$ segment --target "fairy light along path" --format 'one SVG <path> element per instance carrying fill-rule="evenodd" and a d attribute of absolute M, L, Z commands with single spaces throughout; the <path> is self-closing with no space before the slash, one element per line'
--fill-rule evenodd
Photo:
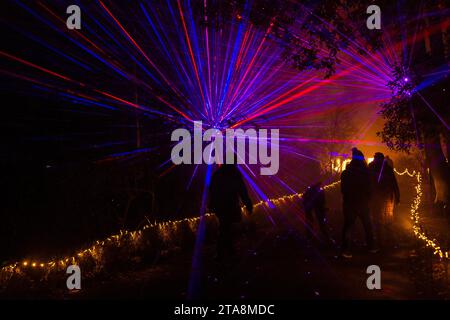
<path fill-rule="evenodd" d="M 68 265 L 81 265 L 93 262 L 100 265 L 102 259 L 102 255 L 106 247 L 111 247 L 138 246 L 143 240 L 146 233 L 155 232 L 160 238 L 169 238 L 174 231 L 183 224 L 187 224 L 194 235 L 200 221 L 201 217 L 193 217 L 174 221 L 170 221 L 148 224 L 135 231 L 121 230 L 118 234 L 112 235 L 105 239 L 95 241 L 90 247 L 80 250 L 73 255 L 47 261 L 35 259 L 25 259 L 6 266 L 0 269 L 0 283 L 5 282 L 15 275 L 23 275 L 29 272 L 39 272 L 43 275 L 47 275 L 52 272 L 59 271 L 65 271 Z M 295 193 L 275 198 L 271 198 L 264 201 L 262 200 L 254 205 L 254 209 L 264 205 L 270 207 L 271 204 L 278 205 L 286 201 L 301 197 L 303 193 Z M 216 218 L 214 214 L 206 213 L 203 218 L 208 220 Z M 337 186 L 340 182 L 334 182 L 322 188 L 329 189 Z"/>
<path fill-rule="evenodd" d="M 187 224 L 194 234 L 202 217 L 194 217 L 178 220 L 147 224 L 140 229 L 135 231 L 122 230 L 117 234 L 111 236 L 103 240 L 95 241 L 90 247 L 80 250 L 72 256 L 64 257 L 47 261 L 33 260 L 25 259 L 20 262 L 16 262 L 0 269 L 0 283 L 8 280 L 15 275 L 23 275 L 29 272 L 41 272 L 43 276 L 56 271 L 65 270 L 68 265 L 74 264 L 81 265 L 89 261 L 100 263 L 105 247 L 113 247 L 136 246 L 140 244 L 147 232 L 156 232 L 157 235 L 163 238 L 169 238 L 173 231 L 183 224 Z M 394 170 L 399 176 L 407 175 L 416 181 L 415 189 L 416 193 L 410 208 L 410 217 L 413 223 L 413 234 L 419 239 L 428 247 L 432 249 L 434 254 L 442 259 L 450 259 L 450 251 L 442 249 L 436 240 L 429 237 L 424 229 L 421 225 L 419 209 L 422 201 L 422 178 L 420 173 L 415 171 L 411 172 L 407 169 L 401 172 Z M 303 193 L 295 193 L 283 196 L 260 201 L 253 206 L 257 208 L 264 205 L 268 207 L 272 204 L 277 206 L 282 204 L 283 202 L 301 198 Z M 331 189 L 339 185 L 339 180 L 323 187 L 326 190 Z M 214 215 L 210 213 L 206 213 L 203 217 L 205 219 L 214 219 Z"/>
<path fill-rule="evenodd" d="M 419 210 L 422 200 L 423 193 L 422 190 L 422 177 L 420 173 L 415 171 L 411 173 L 406 169 L 402 172 L 395 171 L 398 175 L 402 175 L 406 174 L 412 178 L 416 179 L 416 183 L 415 187 L 416 195 L 411 205 L 410 212 L 410 217 L 414 225 L 412 226 L 415 237 L 422 241 L 425 245 L 433 250 L 433 254 L 437 256 L 441 259 L 450 259 L 450 250 L 442 249 L 436 239 L 432 239 L 427 235 L 425 230 L 421 223 L 420 214 Z"/>

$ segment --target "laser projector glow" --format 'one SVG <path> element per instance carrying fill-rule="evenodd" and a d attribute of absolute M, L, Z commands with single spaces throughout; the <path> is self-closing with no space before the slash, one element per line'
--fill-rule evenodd
<path fill-rule="evenodd" d="M 194 134 L 193 145 L 194 152 L 192 154 L 192 138 L 190 130 L 179 128 L 173 131 L 170 140 L 179 142 L 173 148 L 171 154 L 172 162 L 177 165 L 182 164 L 202 164 L 203 162 L 207 164 L 235 164 L 234 154 L 237 153 L 237 164 L 246 164 L 246 140 L 249 144 L 248 151 L 248 164 L 260 164 L 267 167 L 260 167 L 260 175 L 273 175 L 277 173 L 279 169 L 279 129 L 270 129 L 270 143 L 267 129 L 259 129 L 258 132 L 254 129 L 250 128 L 244 131 L 243 129 L 225 129 L 225 140 L 222 131 L 216 128 L 207 129 L 203 134 L 203 126 L 202 121 L 194 121 L 194 126 L 193 130 Z M 224 140 L 226 147 L 226 155 L 224 158 Z M 203 148 L 203 142 L 209 142 L 204 149 Z M 271 146 L 270 155 L 268 151 L 269 144 Z"/>

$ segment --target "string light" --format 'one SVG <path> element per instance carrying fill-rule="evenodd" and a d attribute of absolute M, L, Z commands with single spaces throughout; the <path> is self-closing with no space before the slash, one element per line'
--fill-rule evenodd
<path fill-rule="evenodd" d="M 422 178 L 420 172 L 413 171 L 412 175 L 406 170 L 402 173 L 395 172 L 401 175 L 405 173 L 412 177 L 415 177 L 417 181 L 415 188 L 416 192 L 416 196 L 412 202 L 410 211 L 411 213 L 411 219 L 413 222 L 413 231 L 415 236 L 419 239 L 424 242 L 425 246 L 430 248 L 433 250 L 433 254 L 437 256 L 441 259 L 445 258 L 446 259 L 450 259 L 450 250 L 444 251 L 434 238 L 433 240 L 427 236 L 425 231 L 420 222 L 420 218 L 419 209 L 423 195 L 421 186 L 422 182 Z"/>
<path fill-rule="evenodd" d="M 261 200 L 253 206 L 256 208 L 260 206 L 265 205 L 270 208 L 270 203 L 274 204 L 278 204 L 288 200 L 292 200 L 296 198 L 300 199 L 303 195 L 303 193 L 295 193 L 283 196 L 282 196 L 278 198 L 270 198 L 265 201 Z M 336 181 L 321 188 L 324 190 L 332 189 L 333 188 L 340 184 L 340 181 Z M 244 210 L 245 206 L 242 206 L 240 210 Z"/>
<path fill-rule="evenodd" d="M 80 265 L 90 259 L 99 262 L 106 247 L 124 247 L 128 244 L 134 245 L 135 247 L 140 245 L 144 234 L 153 230 L 165 241 L 169 241 L 173 232 L 183 223 L 187 223 L 192 233 L 195 233 L 201 217 L 195 217 L 172 221 L 168 221 L 156 223 L 150 223 L 145 225 L 140 229 L 134 231 L 120 230 L 118 234 L 112 235 L 103 240 L 96 240 L 91 247 L 79 251 L 72 256 L 57 259 L 45 262 L 39 261 L 30 261 L 26 260 L 21 263 L 17 262 L 4 267 L 0 269 L 0 283 L 4 283 L 15 275 L 23 275 L 39 266 L 41 271 L 46 274 L 55 271 L 63 270 L 70 264 Z M 301 193 L 294 193 L 277 198 L 273 198 L 258 202 L 253 206 L 256 208 L 265 205 L 269 206 L 270 203 L 279 204 L 285 201 L 303 197 Z M 335 187 L 340 182 L 335 182 L 322 188 L 327 189 Z M 204 219 L 214 219 L 214 214 L 206 213 Z M 244 206 L 240 209 L 244 210 Z"/>
<path fill-rule="evenodd" d="M 148 233 L 154 231 L 164 240 L 170 240 L 172 232 L 176 231 L 180 224 L 187 223 L 191 232 L 195 232 L 201 217 L 194 217 L 173 221 L 168 221 L 157 223 L 151 223 L 147 224 L 140 229 L 135 231 L 120 230 L 118 234 L 112 235 L 103 240 L 96 240 L 91 247 L 79 251 L 73 256 L 65 257 L 45 262 L 36 260 L 32 261 L 26 260 L 8 265 L 0 269 L 0 284 L 4 284 L 15 275 L 22 276 L 33 270 L 38 270 L 47 275 L 51 272 L 65 269 L 68 265 L 73 264 L 79 265 L 89 260 L 93 260 L 97 262 L 101 262 L 102 254 L 106 248 L 114 247 L 119 248 L 128 245 L 133 245 L 137 247 L 142 244 L 141 240 L 144 233 Z M 215 216 L 210 213 L 206 213 L 203 218 L 209 220 Z"/>
<path fill-rule="evenodd" d="M 413 177 L 417 174 L 415 170 L 414 170 L 411 174 L 407 168 L 402 172 L 400 172 L 395 169 L 394 168 L 395 173 L 401 176 L 405 174 L 406 174 L 411 177 Z"/>
<path fill-rule="evenodd" d="M 79 251 L 73 256 L 61 258 L 46 262 L 25 260 L 11 264 L 0 269 L 0 283 L 4 283 L 15 275 L 24 275 L 30 269 L 35 270 L 38 265 L 42 271 L 47 274 L 53 271 L 64 269 L 70 264 L 80 264 L 90 259 L 99 262 L 106 247 L 115 247 L 119 248 L 128 245 L 138 246 L 141 244 L 144 234 L 152 230 L 156 232 L 163 240 L 170 240 L 171 236 L 181 224 L 186 223 L 194 234 L 202 217 L 194 217 L 179 220 L 145 224 L 141 229 L 133 231 L 121 230 L 118 234 L 112 235 L 103 240 L 98 240 L 90 247 Z M 428 238 L 420 224 L 419 208 L 421 203 L 422 195 L 422 190 L 421 186 L 422 180 L 420 173 L 415 171 L 411 172 L 406 168 L 402 173 L 394 169 L 395 173 L 401 176 L 406 175 L 416 178 L 417 184 L 415 187 L 416 195 L 411 206 L 411 218 L 413 222 L 413 231 L 415 236 L 424 242 L 426 246 L 431 248 L 434 254 L 442 258 L 449 259 L 449 251 L 443 251 L 436 240 Z M 277 205 L 289 200 L 300 199 L 304 193 L 294 193 L 276 198 L 271 198 L 264 201 L 262 200 L 254 205 L 255 208 L 265 205 L 269 208 L 271 203 Z M 333 188 L 341 183 L 337 181 L 322 187 L 325 191 Z M 214 214 L 206 213 L 204 216 L 205 220 L 214 219 Z M 244 210 L 244 206 L 240 209 Z"/>

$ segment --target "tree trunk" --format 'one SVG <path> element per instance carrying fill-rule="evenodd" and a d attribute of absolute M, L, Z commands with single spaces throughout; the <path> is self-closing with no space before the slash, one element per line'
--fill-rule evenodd
<path fill-rule="evenodd" d="M 449 163 L 450 161 L 450 135 L 447 131 L 447 133 L 441 133 L 440 138 L 441 142 L 441 146 L 445 157 L 446 157 L 447 163 Z"/>
<path fill-rule="evenodd" d="M 430 169 L 430 172 L 433 178 L 434 188 L 436 192 L 434 203 L 440 203 L 449 206 L 450 190 L 450 169 L 443 150 L 441 146 L 441 142 L 439 136 L 432 137 L 427 137 L 425 143 L 425 152 L 427 160 L 427 163 Z"/>

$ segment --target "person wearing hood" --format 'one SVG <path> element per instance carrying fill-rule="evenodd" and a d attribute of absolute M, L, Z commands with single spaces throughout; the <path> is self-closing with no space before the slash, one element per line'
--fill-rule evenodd
<path fill-rule="evenodd" d="M 369 169 L 371 176 L 371 181 L 373 193 L 371 201 L 371 210 L 375 228 L 377 241 L 380 245 L 389 237 L 393 237 L 392 226 L 394 215 L 394 206 L 400 202 L 400 193 L 397 181 L 392 167 L 387 158 L 382 153 L 378 152 L 374 156 L 374 161 L 369 164 Z"/>
<path fill-rule="evenodd" d="M 352 159 L 343 172 L 341 176 L 341 191 L 343 198 L 343 204 L 344 224 L 342 234 L 342 239 L 341 256 L 345 258 L 351 258 L 352 256 L 349 246 L 350 243 L 351 231 L 358 217 L 361 221 L 365 232 L 366 243 L 370 253 L 377 252 L 374 241 L 369 205 L 371 196 L 371 182 L 369 170 L 362 152 L 356 148 L 352 148 Z"/>

